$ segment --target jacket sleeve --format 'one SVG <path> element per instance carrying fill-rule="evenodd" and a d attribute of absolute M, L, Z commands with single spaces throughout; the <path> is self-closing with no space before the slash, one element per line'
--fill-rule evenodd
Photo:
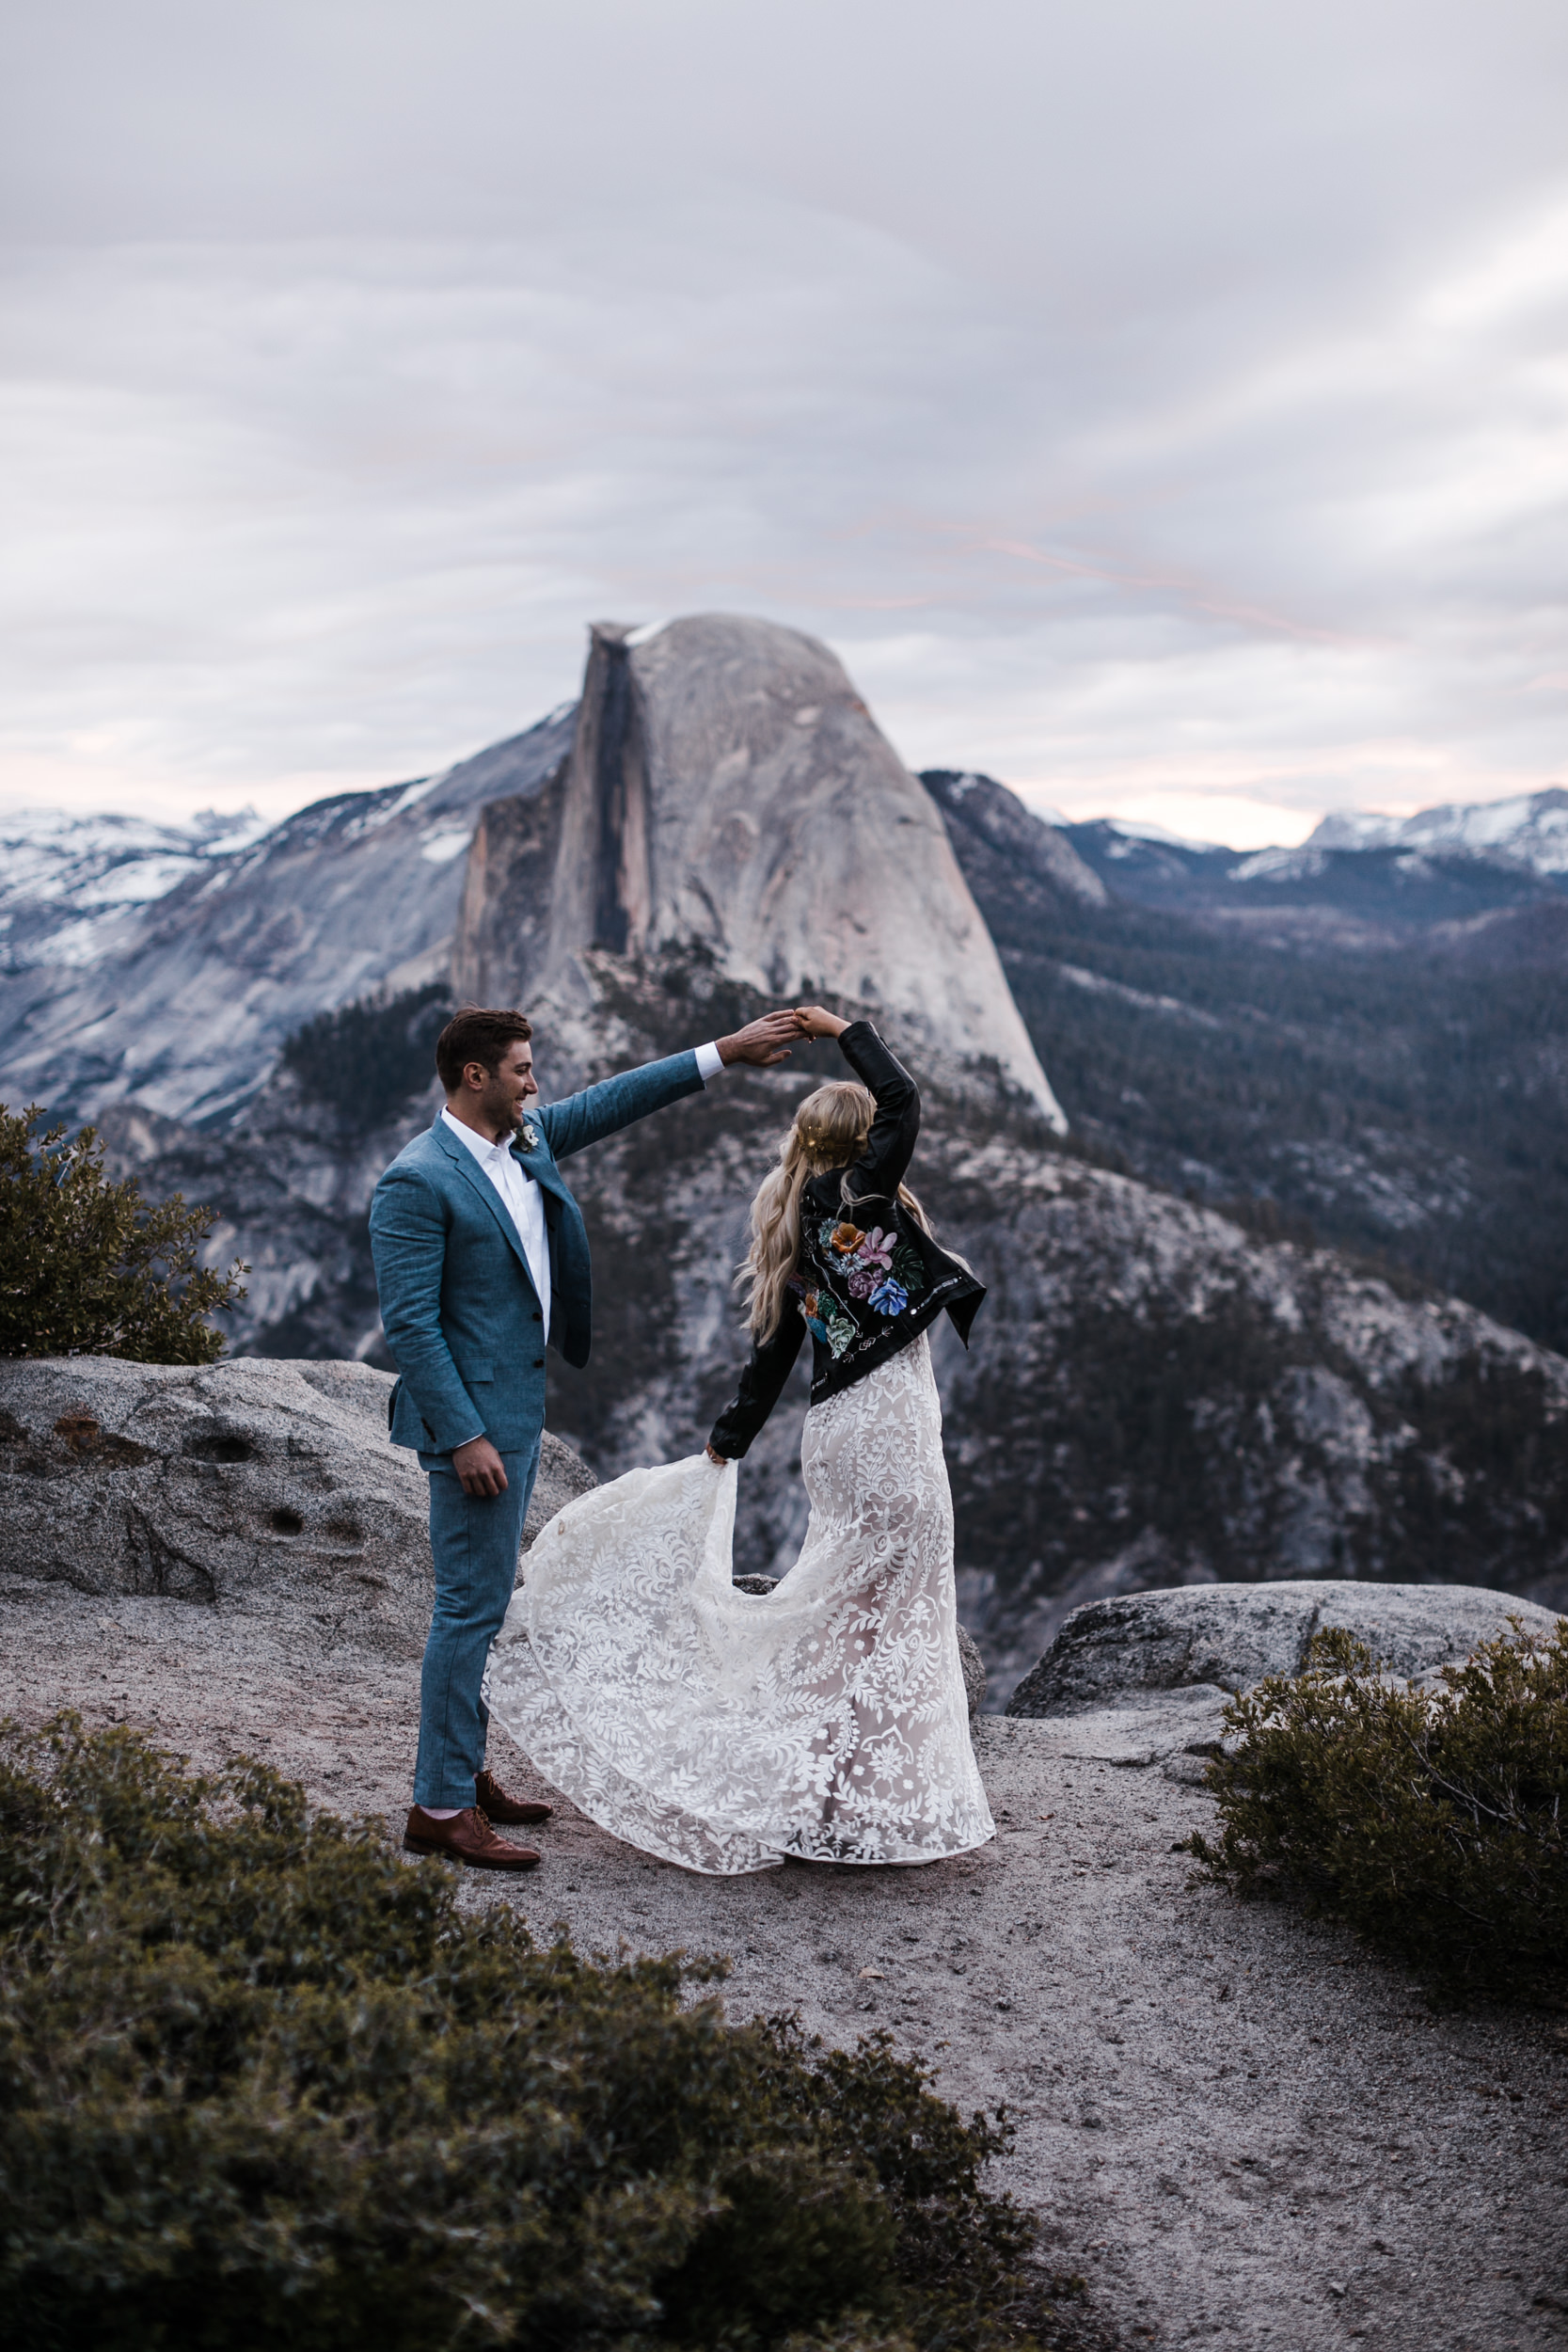
<path fill-rule="evenodd" d="M 693 1049 L 617 1075 L 533 1112 L 558 1162 L 679 1099 L 705 1089 Z"/>
<path fill-rule="evenodd" d="M 843 1185 L 847 1203 L 884 1201 L 891 1205 L 912 1158 L 920 1125 L 920 1098 L 915 1083 L 868 1021 L 859 1020 L 841 1033 L 838 1042 L 849 1065 L 876 1098 L 876 1114 L 865 1152 L 848 1171 Z"/>
<path fill-rule="evenodd" d="M 446 1219 L 435 1190 L 416 1170 L 393 1165 L 377 1184 L 370 1216 L 371 1239 L 383 1327 L 389 1348 L 416 1407 L 432 1436 L 432 1452 L 448 1453 L 484 1432 L 484 1422 L 461 1380 L 441 1328 L 440 1309 L 446 1245 Z"/>
<path fill-rule="evenodd" d="M 716 1421 L 709 1441 L 714 1451 L 731 1459 L 742 1458 L 766 1422 L 784 1388 L 798 1355 L 805 1330 L 804 1321 L 792 1303 L 787 1304 L 778 1330 L 763 1345 L 755 1345 L 741 1374 L 737 1394 Z"/>

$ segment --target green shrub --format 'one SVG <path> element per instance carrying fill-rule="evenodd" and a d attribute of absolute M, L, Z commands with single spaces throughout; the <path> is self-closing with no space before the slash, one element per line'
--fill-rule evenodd
<path fill-rule="evenodd" d="M 1041 2276 L 1024 2265 L 1035 2229 L 1023 2210 L 981 2187 L 982 2169 L 1007 2143 L 1006 2119 L 962 2121 L 879 2035 L 849 2055 L 807 2043 L 788 2019 L 734 2029 L 704 1988 L 722 1968 L 676 1957 L 588 1963 L 561 1940 L 540 1948 L 509 1908 L 465 1914 L 447 1866 L 404 1864 L 376 1829 L 308 1814 L 301 1788 L 247 1761 L 211 1780 L 191 1774 L 125 1729 L 89 1734 L 69 1714 L 29 1739 L 8 1726 L 0 1746 L 0 2295 L 13 2339 L 35 2352 L 436 2352 L 451 2345 L 755 2352 L 792 2338 L 956 2352 L 1059 2340 Z"/>
<path fill-rule="evenodd" d="M 1482 1645 L 1465 1665 L 1442 1669 L 1440 1690 L 1416 1689 L 1380 1674 L 1370 1651 L 1341 1630 L 1318 1635 L 1303 1676 L 1269 1678 L 1227 1708 L 1228 1750 L 1207 1772 L 1224 1824 L 1216 1843 L 1196 1835 L 1190 1843 L 1207 1876 L 1246 1896 L 1291 1892 L 1411 1963 L 1443 1998 L 1563 2001 L 1568 1988 L 1568 1618 L 1544 1639 L 1515 1633 Z"/>
<path fill-rule="evenodd" d="M 37 1135 L 43 1113 L 36 1104 L 18 1116 L 0 1104 L 0 1357 L 102 1354 L 156 1363 L 204 1363 L 221 1356 L 225 1341 L 206 1318 L 244 1298 L 239 1263 L 226 1276 L 197 1265 L 197 1256 L 215 1219 L 213 1210 L 188 1207 L 179 1193 L 155 1207 L 144 1203 L 135 1178 L 111 1183 L 103 1167 L 103 1145 L 91 1126 L 70 1137 L 61 1124 Z"/>

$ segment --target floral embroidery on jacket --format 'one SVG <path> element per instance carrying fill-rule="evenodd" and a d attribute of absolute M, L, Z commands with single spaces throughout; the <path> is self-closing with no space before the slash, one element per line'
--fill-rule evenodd
<path fill-rule="evenodd" d="M 830 1349 L 835 1359 L 851 1344 L 856 1335 L 856 1327 L 840 1303 L 826 1287 L 810 1287 L 796 1277 L 787 1286 L 794 1294 L 812 1337 Z"/>
<path fill-rule="evenodd" d="M 918 1250 L 906 1240 L 899 1239 L 892 1254 L 890 1273 L 912 1298 L 926 1288 L 926 1270 Z"/>
<path fill-rule="evenodd" d="M 848 1309 L 851 1304 L 891 1320 L 902 1314 L 927 1288 L 927 1275 L 919 1251 L 892 1226 L 863 1231 L 849 1220 L 825 1218 L 816 1225 L 814 1248 L 808 1244 L 808 1260 L 818 1278 L 813 1287 L 799 1278 L 791 1283 L 811 1333 L 837 1358 L 856 1339 L 858 1327 Z"/>

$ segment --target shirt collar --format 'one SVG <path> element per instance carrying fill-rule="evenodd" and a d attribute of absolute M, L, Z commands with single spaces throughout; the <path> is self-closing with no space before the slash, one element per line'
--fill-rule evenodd
<path fill-rule="evenodd" d="M 508 1143 L 494 1141 L 481 1135 L 452 1115 L 449 1107 L 443 1106 L 441 1116 L 449 1130 L 456 1136 L 475 1157 L 482 1162 L 510 1157 L 511 1148 Z"/>

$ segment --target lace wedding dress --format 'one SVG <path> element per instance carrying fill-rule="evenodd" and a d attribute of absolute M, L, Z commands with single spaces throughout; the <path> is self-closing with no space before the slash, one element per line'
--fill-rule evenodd
<path fill-rule="evenodd" d="M 717 1468 L 705 1454 L 626 1476 L 570 1503 L 537 1537 L 489 1661 L 483 1692 L 490 1709 L 545 1776 L 603 1827 L 640 1849 L 696 1871 L 732 1875 L 778 1866 L 787 1857 L 844 1864 L 920 1864 L 978 1847 L 995 1833 L 971 1745 L 956 1632 L 952 1507 L 927 1337 L 807 1413 L 801 1451 L 811 1517 L 800 1559 L 769 1595 L 749 1596 L 731 1583 L 737 1465 Z"/>

